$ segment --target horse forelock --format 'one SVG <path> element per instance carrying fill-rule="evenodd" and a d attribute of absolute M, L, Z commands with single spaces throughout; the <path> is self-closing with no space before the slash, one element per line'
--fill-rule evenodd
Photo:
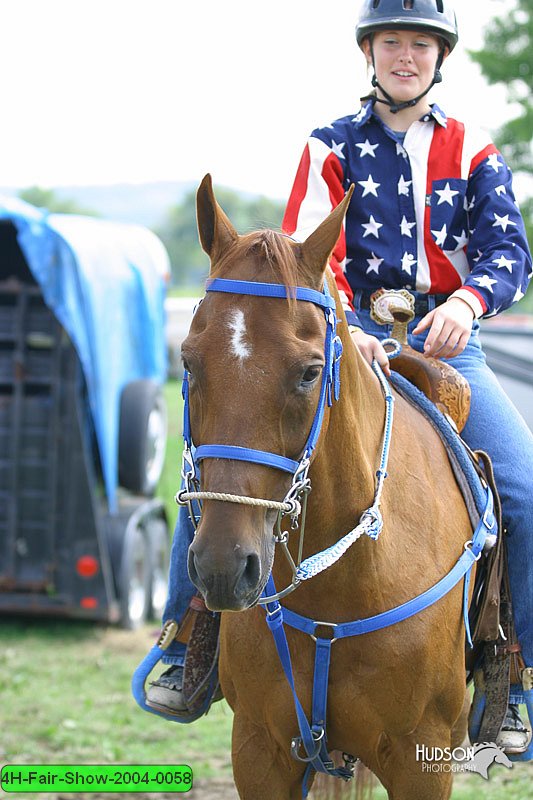
<path fill-rule="evenodd" d="M 272 279 L 283 284 L 288 288 L 298 285 L 298 264 L 295 251 L 288 237 L 283 234 L 270 229 L 261 229 L 240 237 L 214 266 L 211 273 L 211 277 L 231 276 L 232 265 L 244 262 L 246 260 L 254 259 L 254 274 L 250 275 L 250 279 L 258 281 Z"/>

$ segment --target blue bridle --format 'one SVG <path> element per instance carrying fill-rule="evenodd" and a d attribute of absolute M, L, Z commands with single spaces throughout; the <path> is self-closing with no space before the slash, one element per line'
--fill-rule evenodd
<path fill-rule="evenodd" d="M 319 401 L 310 432 L 301 457 L 298 461 L 277 454 L 255 449 L 215 444 L 201 445 L 196 449 L 193 460 L 199 461 L 208 458 L 239 460 L 271 467 L 293 474 L 297 472 L 304 458 L 309 458 L 316 447 L 322 425 L 326 404 L 331 407 L 333 399 L 338 400 L 340 389 L 340 360 L 342 353 L 342 343 L 336 332 L 338 321 L 335 309 L 335 302 L 325 281 L 323 292 L 303 287 L 286 287 L 285 285 L 216 278 L 207 282 L 206 291 L 284 299 L 290 298 L 311 303 L 323 309 L 326 322 L 326 329 L 324 351 L 325 359 Z M 184 409 L 184 420 L 183 435 L 186 447 L 191 450 L 193 445 L 191 432 L 189 406 L 189 375 L 186 370 L 183 385 Z"/>
<path fill-rule="evenodd" d="M 206 499 L 258 505 L 279 511 L 274 541 L 281 544 L 294 576 L 290 585 L 271 596 L 262 595 L 258 602 L 262 605 L 285 596 L 295 589 L 300 582 L 308 579 L 332 565 L 358 537 L 365 534 L 376 540 L 382 530 L 383 522 L 379 508 L 381 494 L 387 473 L 387 464 L 392 430 L 393 396 L 381 369 L 375 360 L 373 366 L 384 394 L 386 409 L 383 443 L 379 468 L 377 472 L 377 486 L 373 505 L 364 512 L 357 527 L 333 546 L 302 561 L 302 554 L 307 496 L 311 488 L 308 473 L 312 455 L 318 441 L 326 408 L 340 397 L 340 359 L 342 355 L 342 343 L 336 332 L 338 321 L 335 309 L 335 303 L 325 280 L 323 292 L 304 287 L 288 287 L 278 284 L 212 278 L 207 284 L 206 291 L 271 298 L 292 299 L 312 303 L 323 310 L 326 323 L 324 350 L 325 358 L 318 404 L 307 440 L 299 460 L 290 459 L 283 455 L 234 445 L 206 444 L 194 449 L 191 431 L 189 397 L 189 372 L 185 373 L 183 386 L 184 408 L 183 438 L 184 442 L 182 475 L 184 487 L 176 496 L 177 503 L 188 505 L 192 524 L 197 527 L 197 519 L 193 501 Z M 237 460 L 268 466 L 293 474 L 292 482 L 283 502 L 200 490 L 197 465 L 202 460 L 207 458 Z M 281 529 L 281 519 L 286 515 L 290 516 L 292 530 L 299 529 L 300 540 L 298 560 L 296 565 L 287 545 L 289 535 Z M 395 347 L 392 357 L 399 352 L 400 346 L 393 340 L 386 340 Z"/>

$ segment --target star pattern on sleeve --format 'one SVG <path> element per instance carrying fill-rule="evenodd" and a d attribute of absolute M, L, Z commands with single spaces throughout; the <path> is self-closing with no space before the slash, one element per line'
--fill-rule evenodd
<path fill-rule="evenodd" d="M 453 198 L 460 193 L 456 190 L 452 190 L 448 181 L 443 190 L 435 190 L 435 193 L 439 195 L 438 205 L 445 203 L 447 203 L 451 206 L 453 206 Z"/>
<path fill-rule="evenodd" d="M 464 248 L 468 243 L 469 239 L 464 230 L 462 230 L 460 236 L 457 236 L 453 235 L 453 238 L 456 240 L 457 244 L 457 250 Z"/>
<path fill-rule="evenodd" d="M 499 258 L 493 259 L 492 263 L 496 264 L 499 269 L 504 268 L 508 269 L 509 273 L 512 273 L 513 269 L 512 270 L 513 264 L 517 264 L 516 260 L 507 259 L 503 253 Z"/>
<path fill-rule="evenodd" d="M 360 157 L 369 156 L 376 158 L 375 150 L 381 145 L 377 144 L 371 144 L 367 138 L 364 143 L 357 143 L 356 147 L 360 148 Z"/>
<path fill-rule="evenodd" d="M 484 318 L 488 318 L 496 316 L 500 311 L 501 310 L 501 306 L 498 306 L 491 312 L 484 315 Z"/>
<path fill-rule="evenodd" d="M 501 227 L 505 233 L 509 225 L 516 227 L 516 223 L 510 220 L 508 214 L 500 217 L 497 213 L 493 212 L 495 218 L 495 222 L 493 223 L 492 227 Z"/>
<path fill-rule="evenodd" d="M 493 153 L 488 156 L 487 163 L 493 168 L 495 172 L 499 172 L 499 171 L 503 166 L 502 162 L 498 160 L 498 153 Z"/>
<path fill-rule="evenodd" d="M 474 277 L 473 280 L 477 282 L 479 287 L 488 289 L 493 294 L 493 285 L 497 284 L 497 280 L 491 279 L 488 275 L 484 275 L 479 277 Z"/>
<path fill-rule="evenodd" d="M 344 142 L 337 143 L 332 138 L 331 146 L 332 152 L 340 159 L 346 160 L 342 151 L 346 143 Z"/>
<path fill-rule="evenodd" d="M 503 195 L 507 194 L 506 188 L 504 184 L 497 186 L 494 190 L 499 197 Z"/>
<path fill-rule="evenodd" d="M 522 292 L 521 287 L 518 287 L 516 292 L 513 298 L 513 303 L 517 302 L 524 298 L 525 294 Z"/>
<path fill-rule="evenodd" d="M 368 223 L 362 223 L 362 227 L 365 229 L 365 233 L 363 235 L 363 239 L 370 235 L 374 236 L 379 239 L 379 229 L 383 227 L 383 224 L 376 221 L 372 214 L 370 215 Z"/>
<path fill-rule="evenodd" d="M 378 198 L 377 189 L 382 185 L 374 181 L 370 173 L 366 181 L 358 181 L 358 184 L 363 187 L 364 191 L 363 190 L 362 198 L 369 194 L 371 194 Z"/>

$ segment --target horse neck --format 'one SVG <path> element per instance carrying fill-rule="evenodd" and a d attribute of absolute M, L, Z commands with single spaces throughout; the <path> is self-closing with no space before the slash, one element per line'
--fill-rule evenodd
<path fill-rule="evenodd" d="M 376 487 L 376 475 L 381 453 L 385 412 L 385 402 L 378 380 L 350 339 L 348 331 L 343 336 L 342 327 L 340 332 L 344 348 L 341 372 L 341 392 L 339 400 L 334 403 L 324 424 L 310 472 L 312 490 L 309 496 L 304 539 L 304 559 L 329 547 L 357 525 L 363 511 L 373 504 Z M 349 597 L 349 606 L 352 610 L 354 591 L 354 573 L 352 569 L 339 571 L 335 566 L 335 592 L 325 591 L 323 581 L 329 581 L 329 571 L 299 586 L 298 591 L 287 598 L 287 605 L 300 613 L 314 614 L 321 618 L 320 613 L 340 614 L 340 618 L 346 618 L 343 604 Z M 366 569 L 375 572 L 375 542 L 363 535 L 357 543 L 358 559 L 358 581 Z M 290 574 L 285 560 L 277 557 L 274 572 L 277 586 L 288 585 Z M 293 546 L 293 558 L 297 555 Z"/>
<path fill-rule="evenodd" d="M 313 496 L 314 505 L 320 507 L 320 517 L 330 519 L 332 536 L 338 538 L 339 530 L 350 530 L 343 525 L 358 519 L 361 512 L 373 503 L 376 485 L 376 471 L 379 465 L 383 436 L 385 409 L 384 395 L 375 374 L 354 345 L 347 330 L 345 335 L 341 335 L 344 348 L 341 371 L 341 389 L 340 398 L 331 408 L 326 430 L 320 440 L 313 470 Z M 316 543 L 323 548 L 325 533 L 323 525 L 317 535 L 321 541 Z"/>

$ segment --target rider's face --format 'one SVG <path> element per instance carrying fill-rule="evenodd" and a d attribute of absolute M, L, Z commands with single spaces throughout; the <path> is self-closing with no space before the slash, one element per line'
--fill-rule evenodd
<path fill-rule="evenodd" d="M 374 36 L 373 47 L 376 74 L 380 85 L 397 102 L 413 99 L 426 90 L 433 78 L 439 53 L 439 40 L 433 34 L 406 30 L 378 31 Z M 369 38 L 362 44 L 368 61 L 372 64 L 372 59 Z"/>

